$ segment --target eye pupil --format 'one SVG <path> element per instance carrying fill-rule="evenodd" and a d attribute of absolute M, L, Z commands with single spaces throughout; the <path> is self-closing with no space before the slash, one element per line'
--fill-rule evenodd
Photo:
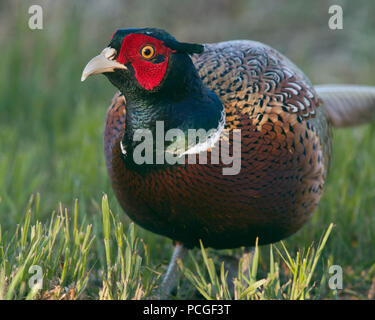
<path fill-rule="evenodd" d="M 149 56 L 151 54 L 151 50 L 147 48 L 147 50 L 146 48 L 144 52 L 146 56 Z"/>

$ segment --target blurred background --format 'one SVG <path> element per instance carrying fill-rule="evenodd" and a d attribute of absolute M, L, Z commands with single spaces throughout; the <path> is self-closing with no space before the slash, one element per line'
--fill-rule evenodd
<path fill-rule="evenodd" d="M 0 0 L 0 223 L 4 229 L 11 232 L 23 216 L 30 195 L 40 191 L 42 201 L 38 219 L 45 221 L 60 202 L 71 208 L 74 200 L 78 198 L 83 220 L 95 221 L 102 193 L 108 193 L 112 208 L 121 212 L 110 188 L 104 163 L 102 135 L 106 111 L 115 89 L 103 76 L 90 78 L 84 83 L 80 82 L 81 72 L 88 61 L 108 44 L 112 34 L 117 28 L 138 27 L 157 27 L 167 30 L 179 40 L 204 43 L 238 39 L 250 39 L 263 42 L 282 52 L 302 69 L 314 84 L 343 83 L 375 85 L 375 1 L 325 0 L 307 1 L 233 0 L 155 1 L 133 0 L 84 1 L 64 0 L 59 1 L 47 0 Z M 289 240 L 292 245 L 303 245 L 306 239 L 315 241 L 331 220 L 337 225 L 333 240 L 341 246 L 331 244 L 330 254 L 345 263 L 345 257 L 353 262 L 357 261 L 369 268 L 369 261 L 375 261 L 373 246 L 375 242 L 374 228 L 375 188 L 375 139 L 374 126 L 369 125 L 360 128 L 343 130 L 335 134 L 335 151 L 333 164 L 325 196 L 318 211 L 309 224 Z M 341 4 L 344 15 L 344 30 L 330 30 L 328 9 L 331 4 Z M 30 30 L 28 26 L 28 8 L 37 3 L 43 8 L 43 30 Z M 160 246 L 167 241 L 144 231 L 144 238 L 152 240 L 151 246 Z M 169 250 L 160 255 L 168 259 Z"/>

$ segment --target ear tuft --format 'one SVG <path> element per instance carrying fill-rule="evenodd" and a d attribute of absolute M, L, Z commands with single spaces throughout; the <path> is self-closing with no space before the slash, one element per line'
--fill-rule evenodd
<path fill-rule="evenodd" d="M 179 44 L 181 48 L 180 50 L 185 52 L 189 54 L 195 54 L 193 53 L 199 54 L 203 52 L 204 50 L 204 46 L 200 44 L 183 43 L 179 43 Z"/>
<path fill-rule="evenodd" d="M 176 52 L 181 52 L 189 54 L 193 54 L 195 53 L 199 54 L 203 52 L 204 50 L 204 46 L 200 44 L 196 44 L 179 42 L 174 40 L 167 40 L 163 42 L 165 45 L 173 50 L 178 51 Z"/>

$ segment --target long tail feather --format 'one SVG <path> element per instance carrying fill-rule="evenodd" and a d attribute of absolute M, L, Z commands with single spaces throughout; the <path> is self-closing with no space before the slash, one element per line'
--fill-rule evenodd
<path fill-rule="evenodd" d="M 323 104 L 334 127 L 344 127 L 357 125 L 370 122 L 375 120 L 375 87 L 368 86 L 346 85 L 320 85 L 315 87 L 316 91 L 323 101 Z"/>

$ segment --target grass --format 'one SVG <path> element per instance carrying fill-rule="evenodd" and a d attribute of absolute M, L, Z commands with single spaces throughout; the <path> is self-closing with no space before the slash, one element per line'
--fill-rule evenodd
<path fill-rule="evenodd" d="M 316 249 L 312 244 L 306 251 L 298 251 L 295 258 L 292 258 L 283 241 L 281 242 L 282 252 L 276 246 L 275 248 L 278 255 L 284 263 L 291 276 L 281 285 L 282 281 L 280 271 L 280 262 L 275 262 L 274 255 L 274 245 L 269 245 L 269 264 L 267 276 L 259 279 L 258 268 L 260 258 L 258 245 L 256 243 L 251 259 L 245 262 L 244 258 L 239 259 L 237 276 L 233 278 L 233 287 L 231 291 L 228 276 L 228 272 L 225 268 L 225 263 L 221 261 L 219 274 L 216 271 L 215 264 L 212 258 L 208 258 L 206 251 L 201 242 L 201 251 L 204 263 L 203 269 L 196 261 L 193 255 L 191 257 L 194 263 L 196 275 L 190 269 L 185 269 L 181 262 L 180 266 L 184 274 L 197 289 L 202 296 L 208 300 L 230 299 L 243 300 L 285 299 L 296 300 L 302 300 L 311 297 L 309 292 L 315 288 L 315 284 L 311 283 L 315 269 L 333 227 L 331 223 Z M 206 268 L 208 274 L 208 279 L 203 275 Z"/>
<path fill-rule="evenodd" d="M 30 198 L 22 223 L 18 225 L 13 236 L 0 232 L 0 299 L 152 299 L 156 298 L 161 272 L 160 266 L 155 269 L 150 265 L 149 250 L 145 242 L 137 236 L 136 228 L 132 222 L 126 231 L 120 217 L 113 214 L 109 207 L 107 194 L 103 196 L 101 210 L 103 234 L 105 261 L 100 267 L 96 267 L 99 248 L 95 248 L 95 236 L 92 231 L 93 226 L 84 222 L 78 223 L 79 212 L 78 201 L 75 201 L 72 215 L 60 204 L 58 212 L 53 212 L 48 222 L 44 223 L 33 219 L 39 210 L 40 198 L 38 194 Z M 195 287 L 203 299 L 301 299 L 310 298 L 310 291 L 317 289 L 312 280 L 315 276 L 314 272 L 333 225 L 331 224 L 316 248 L 312 245 L 305 251 L 298 251 L 294 259 L 281 241 L 280 249 L 275 247 L 279 259 L 274 260 L 274 246 L 269 246 L 270 254 L 268 273 L 263 277 L 258 269 L 260 262 L 259 248 L 256 244 L 252 260 L 246 263 L 241 258 L 238 264 L 238 274 L 233 280 L 234 287 L 231 291 L 225 263 L 221 261 L 219 273 L 217 272 L 214 260 L 209 257 L 202 243 L 200 251 L 204 262 L 199 264 L 192 253 L 191 258 L 194 268 L 187 267 L 180 261 L 180 268 L 191 288 Z M 33 279 L 35 267 L 40 268 L 39 278 L 42 282 L 38 285 Z M 281 262 L 288 271 L 288 276 L 280 272 Z"/>
<path fill-rule="evenodd" d="M 45 11 L 45 30 L 40 32 L 27 30 L 27 7 L 13 2 L 0 4 L 8 9 L 1 10 L 0 109 L 0 299 L 153 299 L 166 269 L 172 250 L 172 242 L 132 224 L 120 208 L 111 190 L 105 169 L 102 140 L 105 112 L 115 88 L 102 78 L 80 83 L 80 74 L 85 63 L 105 46 L 107 39 L 125 18 L 119 15 L 112 19 L 97 13 L 96 20 L 84 14 L 94 14 L 67 0 L 62 6 L 49 4 Z M 324 195 L 317 211 L 306 226 L 282 243 L 256 248 L 254 258 L 250 260 L 244 248 L 219 251 L 201 248 L 192 250 L 180 266 L 179 286 L 173 298 L 225 299 L 366 299 L 375 297 L 375 165 L 375 124 L 335 131 L 333 160 Z M 137 19 L 175 31 L 181 38 L 214 41 L 238 38 L 254 38 L 270 44 L 286 53 L 316 82 L 335 81 L 374 84 L 375 79 L 369 63 L 372 42 L 366 40 L 366 34 L 375 29 L 370 20 L 359 19 L 362 8 L 346 10 L 345 31 L 332 41 L 337 45 L 326 52 L 319 43 L 331 38 L 322 31 L 303 33 L 312 40 L 306 45 L 306 39 L 281 37 L 280 22 L 291 21 L 284 31 L 299 30 L 296 7 L 289 12 L 286 7 L 279 19 L 276 15 L 265 27 L 256 16 L 245 18 L 244 13 L 251 14 L 252 10 L 235 10 L 227 14 L 215 13 L 225 25 L 223 39 L 213 24 L 204 29 L 203 22 L 189 14 L 190 26 L 184 14 L 169 20 L 156 10 L 146 6 L 156 17 L 140 12 L 138 6 L 126 19 L 128 25 L 137 25 Z M 340 265 L 344 271 L 343 290 L 331 290 L 328 286 L 330 265 Z M 40 266 L 43 277 L 43 289 L 31 288 L 29 282 L 35 271 L 29 270 L 32 265 Z M 319 48 L 319 52 L 308 50 L 300 56 L 295 56 L 297 46 Z M 226 280 L 230 275 L 227 268 L 228 264 L 235 265 L 234 284 Z M 267 6 L 259 6 L 258 15 L 269 13 Z M 256 37 L 245 33 L 251 23 Z M 185 31 L 200 27 L 203 33 Z M 355 43 L 357 51 L 345 45 Z M 241 1 L 236 1 L 237 9 L 244 5 Z M 269 31 L 276 29 L 280 31 L 276 35 Z M 97 25 L 106 26 L 99 31 Z M 308 24 L 313 22 L 305 17 Z"/>

